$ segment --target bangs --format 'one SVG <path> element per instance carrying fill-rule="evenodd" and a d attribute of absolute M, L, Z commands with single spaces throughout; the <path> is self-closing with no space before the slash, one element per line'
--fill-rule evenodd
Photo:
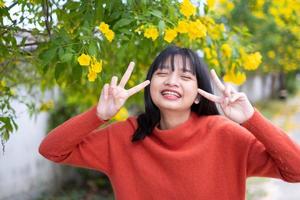
<path fill-rule="evenodd" d="M 159 63 L 155 66 L 157 68 L 154 70 L 159 69 L 169 69 L 171 66 L 172 71 L 176 70 L 175 69 L 175 67 L 181 67 L 179 68 L 183 70 L 183 72 L 189 72 L 193 74 L 194 76 L 196 73 L 196 64 L 193 58 L 193 54 L 192 56 L 188 51 L 184 49 L 180 49 L 179 51 L 171 52 L 162 56 Z M 182 63 L 175 63 L 175 56 L 179 56 L 180 57 L 180 61 L 178 61 Z M 178 65 L 180 66 L 175 66 Z"/>

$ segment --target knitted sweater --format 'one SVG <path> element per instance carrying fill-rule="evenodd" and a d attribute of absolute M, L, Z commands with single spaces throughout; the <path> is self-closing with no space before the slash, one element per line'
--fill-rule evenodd
<path fill-rule="evenodd" d="M 240 125 L 220 115 L 208 116 L 199 116 L 192 112 L 188 120 L 174 128 L 166 130 L 161 130 L 156 127 L 151 135 L 140 141 L 132 143 L 131 138 L 137 127 L 136 117 L 130 117 L 125 121 L 112 123 L 104 128 L 97 128 L 106 122 L 96 117 L 96 106 L 70 119 L 50 132 L 40 145 L 39 151 L 44 157 L 57 163 L 67 164 L 101 171 L 110 178 L 116 200 L 194 200 L 198 199 L 209 200 L 213 199 L 232 200 L 240 200 L 245 199 L 246 184 L 246 178 L 252 176 L 259 176 L 279 178 L 289 182 L 300 182 L 300 147 L 289 138 L 284 132 L 262 116 L 257 109 L 249 120 Z"/>

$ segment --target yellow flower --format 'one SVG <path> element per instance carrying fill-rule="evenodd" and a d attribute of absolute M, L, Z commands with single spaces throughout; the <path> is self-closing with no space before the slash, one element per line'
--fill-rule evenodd
<path fill-rule="evenodd" d="M 90 68 L 89 69 L 88 75 L 88 79 L 90 82 L 94 82 L 97 77 L 97 73 Z"/>
<path fill-rule="evenodd" d="M 88 66 L 90 64 L 91 58 L 90 56 L 85 54 L 81 54 L 78 58 L 77 60 L 81 66 Z"/>
<path fill-rule="evenodd" d="M 127 119 L 129 115 L 129 114 L 126 108 L 124 107 L 123 106 L 113 118 L 115 120 L 119 121 L 123 121 Z"/>
<path fill-rule="evenodd" d="M 158 30 L 156 29 L 158 28 L 152 27 L 148 28 L 146 28 L 144 34 L 144 35 L 146 38 L 150 38 L 154 41 L 155 41 L 159 34 Z"/>
<path fill-rule="evenodd" d="M 223 44 L 221 47 L 221 49 L 222 53 L 225 57 L 230 58 L 232 54 L 232 50 L 229 44 Z"/>
<path fill-rule="evenodd" d="M 207 5 L 209 9 L 212 9 L 215 3 L 215 0 L 207 0 Z"/>
<path fill-rule="evenodd" d="M 109 30 L 109 25 L 103 22 L 101 22 L 99 26 L 99 30 L 103 33 L 106 34 L 110 29 Z"/>
<path fill-rule="evenodd" d="M 6 82 L 3 80 L 1 80 L 0 84 L 2 87 L 6 87 Z"/>
<path fill-rule="evenodd" d="M 0 1 L 0 8 L 4 8 L 5 7 L 5 3 L 1 0 Z"/>
<path fill-rule="evenodd" d="M 205 57 L 208 59 L 211 59 L 212 58 L 212 54 L 211 53 L 210 48 L 207 48 L 207 47 L 203 49 Z"/>
<path fill-rule="evenodd" d="M 105 34 L 105 36 L 109 42 L 112 42 L 113 38 L 114 40 L 115 34 L 112 30 L 108 30 Z"/>
<path fill-rule="evenodd" d="M 164 39 L 166 41 L 169 43 L 170 43 L 176 38 L 177 34 L 177 32 L 173 29 L 170 29 L 166 30 L 166 31 Z"/>
<path fill-rule="evenodd" d="M 231 70 L 225 74 L 223 78 L 224 81 L 227 82 L 231 82 L 237 85 L 241 85 L 242 84 L 246 81 L 246 77 L 245 73 L 241 72 L 237 72 L 237 74 L 234 73 L 233 70 Z"/>
<path fill-rule="evenodd" d="M 257 69 L 260 64 L 262 61 L 262 57 L 260 53 L 258 52 L 254 52 L 256 53 L 249 54 L 245 54 L 242 56 L 242 60 L 244 68 L 247 70 L 253 70 Z"/>
<path fill-rule="evenodd" d="M 187 20 L 181 20 L 180 22 L 179 20 L 177 27 L 176 26 L 176 31 L 180 33 L 187 33 L 188 32 L 188 28 L 189 24 Z"/>
<path fill-rule="evenodd" d="M 136 32 L 140 34 L 140 32 L 144 29 L 144 25 L 139 26 L 136 30 L 135 28 L 134 32 Z"/>
<path fill-rule="evenodd" d="M 91 64 L 91 67 L 92 71 L 97 72 L 95 73 L 100 73 L 102 70 L 102 60 L 99 61 L 101 62 L 96 61 Z"/>
<path fill-rule="evenodd" d="M 109 25 L 103 22 L 101 22 L 99 26 L 99 29 L 104 35 L 109 42 L 112 42 L 113 38 L 114 40 L 115 34 L 110 28 L 109 30 Z"/>
<path fill-rule="evenodd" d="M 220 65 L 217 59 L 214 59 L 209 62 L 211 63 L 213 67 L 217 68 L 221 66 Z"/>
<path fill-rule="evenodd" d="M 188 30 L 188 34 L 190 39 L 193 40 L 197 38 L 201 38 L 206 36 L 207 29 L 206 28 L 201 22 L 200 20 L 195 20 L 197 21 L 192 21 L 189 23 Z"/>
<path fill-rule="evenodd" d="M 196 13 L 196 7 L 188 0 L 183 0 L 183 1 L 180 6 L 180 10 L 181 14 L 182 14 L 187 18 L 188 18 L 192 15 L 195 15 Z"/>
<path fill-rule="evenodd" d="M 225 28 L 224 24 L 215 24 L 217 25 L 212 25 L 208 26 L 208 33 L 210 37 L 214 40 L 218 40 L 222 37 L 224 30 L 225 32 Z"/>
<path fill-rule="evenodd" d="M 233 7 L 235 7 L 233 2 L 227 1 L 226 8 L 227 11 L 228 9 L 228 13 L 229 12 L 235 8 Z"/>
<path fill-rule="evenodd" d="M 10 95 L 13 96 L 16 94 L 16 91 L 12 89 L 10 89 Z"/>
<path fill-rule="evenodd" d="M 272 50 L 271 50 L 267 52 L 268 57 L 272 59 L 274 59 L 276 55 L 274 51 Z"/>
<path fill-rule="evenodd" d="M 42 111 L 47 111 L 53 108 L 54 108 L 54 101 L 52 100 L 48 100 L 50 101 L 43 102 L 40 106 L 39 110 Z"/>

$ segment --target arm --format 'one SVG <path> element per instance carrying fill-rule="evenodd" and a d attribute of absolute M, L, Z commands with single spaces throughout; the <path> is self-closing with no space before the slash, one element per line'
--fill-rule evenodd
<path fill-rule="evenodd" d="M 107 121 L 99 119 L 96 115 L 96 106 L 91 108 L 85 112 L 74 117 L 68 120 L 56 128 L 51 131 L 42 142 L 39 147 L 39 151 L 44 157 L 57 163 L 68 164 L 76 166 L 99 170 L 108 173 L 109 171 L 109 164 L 108 137 L 108 133 L 106 129 L 102 129 L 100 132 L 95 129 Z"/>
<path fill-rule="evenodd" d="M 283 179 L 288 182 L 300 182 L 300 146 L 298 145 L 289 138 L 285 132 L 278 127 L 274 125 L 255 109 L 255 111 L 251 118 L 243 123 L 241 125 L 250 131 L 255 137 L 251 139 L 251 145 L 249 150 L 248 159 L 248 165 L 247 172 L 248 176 L 263 176 Z"/>
<path fill-rule="evenodd" d="M 247 135 L 249 131 L 255 136 L 251 136 L 250 146 L 248 153 L 247 172 L 248 176 L 265 176 L 279 178 L 289 182 L 300 182 L 300 147 L 289 138 L 282 130 L 275 126 L 261 115 L 258 111 L 253 108 L 245 93 L 235 91 L 229 84 L 224 85 L 217 75 L 215 71 L 211 69 L 211 76 L 218 89 L 220 90 L 221 94 L 220 96 L 211 94 L 199 88 L 198 89 L 199 94 L 212 101 L 219 104 L 225 116 L 249 130 L 241 130 Z"/>
<path fill-rule="evenodd" d="M 106 83 L 102 89 L 98 105 L 83 113 L 70 119 L 50 132 L 48 136 L 43 141 L 40 146 L 39 151 L 42 155 L 48 159 L 58 163 L 62 163 L 99 170 L 107 173 L 108 175 L 110 173 L 109 144 L 110 144 L 108 127 L 98 130 L 95 129 L 106 121 L 105 119 L 109 119 L 115 115 L 124 104 L 129 97 L 146 87 L 150 83 L 149 79 L 127 90 L 124 87 L 129 79 L 135 63 L 131 62 L 128 67 L 119 84 L 117 84 L 118 77 L 113 76 L 110 84 Z"/>

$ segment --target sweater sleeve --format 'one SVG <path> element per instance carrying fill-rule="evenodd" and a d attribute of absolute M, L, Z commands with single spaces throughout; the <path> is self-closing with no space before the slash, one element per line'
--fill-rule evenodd
<path fill-rule="evenodd" d="M 290 139 L 284 131 L 278 127 L 274 125 L 267 119 L 255 108 L 255 111 L 251 118 L 242 124 L 241 125 L 250 131 L 255 137 L 252 137 L 248 156 L 247 171 L 247 176 L 259 176 L 277 178 L 284 180 L 288 182 L 300 182 L 300 146 Z"/>
<path fill-rule="evenodd" d="M 57 163 L 73 165 L 74 166 L 98 170 L 106 173 L 108 175 L 109 171 L 108 131 L 105 128 L 100 131 L 95 129 L 107 121 L 99 119 L 96 115 L 96 105 L 88 110 L 68 120 L 54 129 L 44 138 L 39 147 L 39 151 L 41 155 L 50 160 Z"/>

